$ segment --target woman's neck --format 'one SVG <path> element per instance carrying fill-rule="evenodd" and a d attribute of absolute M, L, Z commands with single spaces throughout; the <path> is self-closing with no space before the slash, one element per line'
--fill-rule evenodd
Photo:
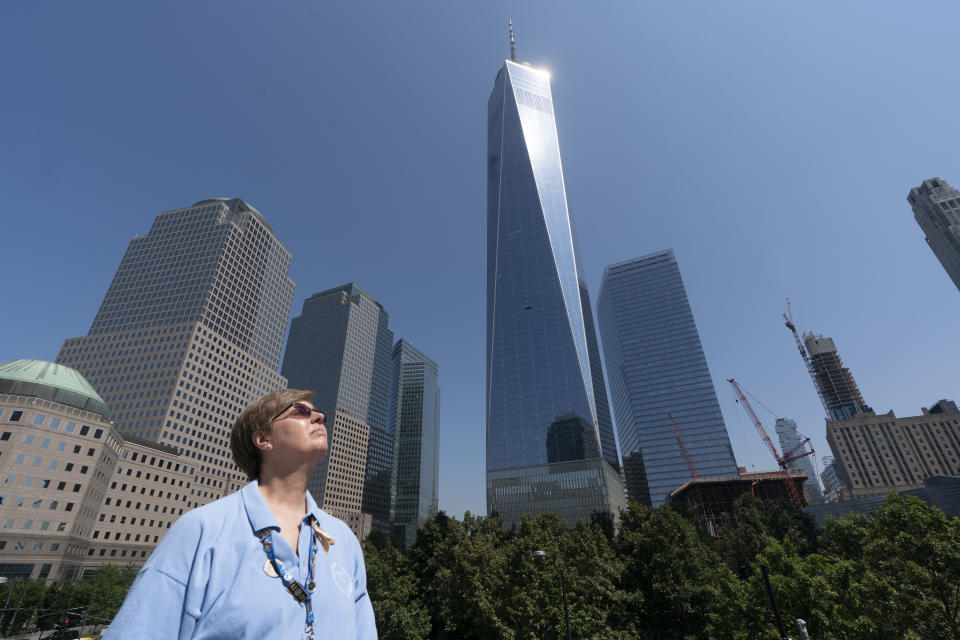
<path fill-rule="evenodd" d="M 275 474 L 264 468 L 261 473 L 258 485 L 260 493 L 276 516 L 293 515 L 301 518 L 306 512 L 306 504 L 305 495 L 309 474 L 296 472 L 284 474 Z"/>

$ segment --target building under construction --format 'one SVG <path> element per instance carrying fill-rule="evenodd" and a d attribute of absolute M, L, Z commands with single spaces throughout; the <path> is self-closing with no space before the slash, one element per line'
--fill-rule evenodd
<path fill-rule="evenodd" d="M 783 471 L 772 471 L 748 473 L 741 466 L 739 476 L 722 478 L 700 478 L 687 481 L 670 494 L 671 504 L 693 521 L 696 526 L 714 538 L 719 538 L 722 527 L 737 527 L 733 506 L 736 499 L 745 494 L 751 494 L 762 500 L 774 500 L 787 505 L 792 503 L 791 494 Z M 803 484 L 808 478 L 804 473 L 790 473 L 792 480 L 802 491 Z"/>
<path fill-rule="evenodd" d="M 865 403 L 858 387 L 849 369 L 845 368 L 832 339 L 811 333 L 804 333 L 803 338 L 809 358 L 809 368 L 828 415 L 831 420 L 842 420 L 867 411 L 872 411 Z"/>

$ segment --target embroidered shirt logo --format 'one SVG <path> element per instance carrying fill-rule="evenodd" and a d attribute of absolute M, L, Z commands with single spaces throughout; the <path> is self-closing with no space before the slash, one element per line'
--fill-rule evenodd
<path fill-rule="evenodd" d="M 353 580 L 350 574 L 338 563 L 334 562 L 330 566 L 331 573 L 334 584 L 340 592 L 349 597 L 353 595 L 354 587 Z"/>

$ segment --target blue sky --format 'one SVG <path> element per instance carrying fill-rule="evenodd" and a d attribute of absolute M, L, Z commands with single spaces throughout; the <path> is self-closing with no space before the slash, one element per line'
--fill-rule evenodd
<path fill-rule="evenodd" d="M 405 337 L 439 363 L 442 388 L 440 506 L 452 514 L 484 513 L 484 178 L 486 99 L 508 49 L 505 23 L 514 20 L 519 57 L 551 71 L 565 178 L 586 278 L 595 299 L 604 265 L 670 247 L 675 248 L 738 461 L 749 468 L 772 469 L 774 463 L 724 381 L 732 376 L 779 415 L 793 417 L 826 456 L 822 409 L 780 314 L 789 295 L 798 327 L 832 336 L 872 407 L 909 416 L 943 397 L 960 399 L 957 375 L 959 295 L 926 245 L 905 199 L 910 188 L 935 175 L 960 186 L 956 70 L 960 5 L 944 2 L 771 3 L 763 0 L 722 3 L 437 2 L 178 2 L 5 2 L 0 5 L 0 175 L 4 309 L 0 319 L 0 362 L 21 357 L 53 360 L 64 338 L 85 334 L 131 237 L 146 233 L 155 214 L 214 196 L 240 196 L 262 211 L 293 256 L 290 274 L 297 286 L 293 314 L 312 293 L 354 280 L 386 307 L 396 337 Z"/>

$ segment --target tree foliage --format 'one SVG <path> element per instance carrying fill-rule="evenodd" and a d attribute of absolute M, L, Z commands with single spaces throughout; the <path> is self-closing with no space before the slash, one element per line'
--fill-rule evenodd
<path fill-rule="evenodd" d="M 665 640 L 695 639 L 780 640 L 759 565 L 765 564 L 790 636 L 799 637 L 793 621 L 803 619 L 813 640 L 960 639 L 960 521 L 913 497 L 890 496 L 877 513 L 829 520 L 821 532 L 806 515 L 774 502 L 761 502 L 748 495 L 739 499 L 718 540 L 707 537 L 670 506 L 651 510 L 632 501 L 616 522 L 599 515 L 571 527 L 550 513 L 528 518 L 507 532 L 496 518 L 465 515 L 461 521 L 441 512 L 425 524 L 411 550 L 402 550 L 385 536 L 373 534 L 364 543 L 369 593 L 383 640 L 549 640 L 566 638 L 567 620 L 573 638 Z M 73 622 L 107 620 L 115 614 L 136 573 L 134 568 L 105 566 L 83 580 L 58 583 L 15 581 L 0 586 L 0 602 L 7 602 L 0 620 L 0 635 L 8 635 L 34 625 L 48 630 L 67 615 Z"/>

